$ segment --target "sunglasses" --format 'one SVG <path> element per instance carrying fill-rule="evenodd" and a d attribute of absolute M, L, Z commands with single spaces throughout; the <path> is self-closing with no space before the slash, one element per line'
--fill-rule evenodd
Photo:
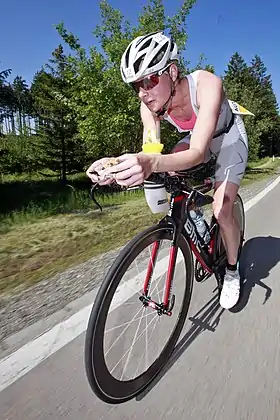
<path fill-rule="evenodd" d="M 159 74 L 152 74 L 138 81 L 131 83 L 131 85 L 137 94 L 138 92 L 139 94 L 140 88 L 141 88 L 147 91 L 152 89 L 156 86 L 158 85 L 160 76 Z"/>
<path fill-rule="evenodd" d="M 150 75 L 138 81 L 131 83 L 131 85 L 137 94 L 139 93 L 140 89 L 141 88 L 147 91 L 152 89 L 153 88 L 158 85 L 160 78 L 162 74 L 167 72 L 168 68 L 173 64 L 169 63 L 168 65 L 161 70 L 156 73 Z"/>

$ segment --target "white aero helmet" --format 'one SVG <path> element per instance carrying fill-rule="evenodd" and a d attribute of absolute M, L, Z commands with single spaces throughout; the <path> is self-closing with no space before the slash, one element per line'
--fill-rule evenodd
<path fill-rule="evenodd" d="M 122 56 L 120 68 L 123 80 L 127 83 L 131 83 L 153 73 L 159 72 L 165 68 L 171 60 L 178 60 L 178 54 L 177 45 L 161 32 L 156 32 L 135 38 L 129 45 Z"/>

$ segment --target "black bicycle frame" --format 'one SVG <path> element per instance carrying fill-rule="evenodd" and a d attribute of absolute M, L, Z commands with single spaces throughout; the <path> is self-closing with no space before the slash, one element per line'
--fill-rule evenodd
<path fill-rule="evenodd" d="M 177 247 L 180 234 L 181 232 L 187 240 L 194 254 L 202 266 L 209 274 L 213 274 L 214 252 L 214 244 L 218 225 L 213 216 L 210 228 L 210 236 L 211 238 L 209 244 L 205 244 L 203 238 L 201 238 L 193 221 L 190 215 L 190 206 L 198 192 L 194 190 L 189 193 L 185 192 L 177 194 L 171 195 L 170 210 L 169 214 L 163 219 L 171 223 L 174 227 L 173 244 Z"/>
<path fill-rule="evenodd" d="M 143 295 L 139 298 L 145 306 L 149 306 L 158 311 L 159 314 L 166 314 L 171 316 L 175 297 L 171 295 L 178 248 L 179 235 L 183 234 L 196 258 L 206 272 L 210 275 L 217 272 L 220 265 L 224 259 L 224 255 L 220 256 L 216 255 L 216 240 L 219 227 L 213 214 L 210 226 L 210 242 L 205 244 L 203 238 L 201 238 L 191 217 L 189 211 L 191 203 L 196 203 L 197 199 L 205 197 L 213 201 L 213 199 L 205 194 L 213 188 L 213 184 L 207 184 L 194 188 L 191 187 L 188 181 L 187 173 L 195 172 L 198 167 L 191 170 L 178 172 L 179 177 L 173 177 L 164 173 L 153 173 L 149 179 L 157 183 L 164 184 L 167 190 L 171 193 L 170 208 L 169 212 L 158 224 L 168 223 L 172 224 L 174 228 L 168 268 L 163 302 L 158 303 L 152 300 L 149 296 L 149 288 L 160 244 L 158 240 L 154 242 L 152 251 L 148 266 L 143 288 Z M 99 184 L 95 184 L 91 190 L 91 197 L 102 212 L 102 208 L 94 197 L 94 193 L 95 187 Z"/>
<path fill-rule="evenodd" d="M 188 242 L 191 249 L 203 268 L 210 275 L 216 272 L 224 257 L 217 259 L 215 245 L 219 226 L 213 214 L 210 226 L 210 242 L 206 244 L 197 231 L 195 224 L 190 215 L 189 210 L 191 203 L 195 201 L 196 195 L 201 193 L 194 189 L 190 192 L 185 192 L 181 191 L 176 193 L 171 193 L 170 208 L 169 213 L 158 224 L 163 224 L 167 223 L 172 224 L 174 229 L 169 258 L 169 264 L 167 272 L 167 276 L 165 286 L 164 298 L 162 303 L 157 303 L 149 298 L 149 287 L 159 248 L 159 241 L 154 242 L 152 251 L 144 284 L 142 301 L 145 305 L 149 306 L 158 311 L 159 314 L 165 314 L 171 316 L 175 298 L 172 294 L 173 279 L 175 268 L 178 249 L 178 245 L 180 234 L 183 234 Z M 206 186 L 206 190 L 210 191 L 211 188 Z"/>

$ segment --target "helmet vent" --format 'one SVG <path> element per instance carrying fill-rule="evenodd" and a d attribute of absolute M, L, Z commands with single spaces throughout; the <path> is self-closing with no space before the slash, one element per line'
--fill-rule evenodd
<path fill-rule="evenodd" d="M 144 59 L 142 55 L 141 57 L 140 57 L 135 61 L 134 66 L 134 70 L 136 74 L 139 70 L 140 68 L 140 66 L 141 64 Z"/>
<path fill-rule="evenodd" d="M 154 66 L 161 61 L 164 56 L 165 53 L 168 47 L 168 43 L 166 43 L 159 51 L 152 61 L 151 62 L 149 67 L 153 67 Z"/>
<path fill-rule="evenodd" d="M 142 45 L 139 49 L 139 51 L 141 51 L 145 49 L 150 46 L 151 42 L 151 39 L 148 40 L 143 44 Z"/>
<path fill-rule="evenodd" d="M 129 56 L 131 48 L 131 45 L 130 45 L 127 51 L 125 58 L 126 67 L 128 67 L 129 61 Z"/>

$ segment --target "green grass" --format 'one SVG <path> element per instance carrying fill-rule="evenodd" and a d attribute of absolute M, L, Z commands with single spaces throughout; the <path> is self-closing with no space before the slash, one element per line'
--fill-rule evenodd
<path fill-rule="evenodd" d="M 248 162 L 247 169 L 248 170 L 255 168 L 263 167 L 270 164 L 272 162 L 272 158 L 268 157 L 266 157 L 257 161 L 254 161 Z"/>
<path fill-rule="evenodd" d="M 127 192 L 120 192 L 108 195 L 104 194 L 106 190 L 99 194 L 98 200 L 104 209 L 100 212 L 90 198 L 89 191 L 90 183 L 81 175 L 72 177 L 71 187 L 63 186 L 53 180 L 45 179 L 41 176 L 16 178 L 6 178 L 0 186 L 0 192 L 2 199 L 0 205 L 0 229 L 1 239 L 0 262 L 0 296 L 29 286 L 45 278 L 60 272 L 72 266 L 85 261 L 90 258 L 123 245 L 137 233 L 159 220 L 163 215 L 152 215 L 146 203 L 143 191 Z M 257 180 L 271 176 L 280 164 L 280 160 L 266 159 L 249 165 L 241 185 L 248 185 Z"/>
<path fill-rule="evenodd" d="M 25 222 L 21 224 L 17 223 L 6 234 L 2 234 L 1 240 L 0 263 L 0 294 L 6 293 L 21 286 L 25 287 L 35 283 L 48 276 L 64 270 L 72 265 L 85 261 L 90 258 L 123 245 L 135 234 L 158 220 L 161 215 L 154 215 L 148 210 L 144 197 L 139 197 L 138 199 L 130 200 L 123 204 L 115 204 L 104 208 L 103 212 L 93 210 L 86 213 L 62 214 Z"/>
<path fill-rule="evenodd" d="M 243 186 L 248 185 L 253 182 L 259 180 L 264 179 L 274 174 L 277 169 L 280 165 L 280 159 L 275 159 L 273 163 L 272 158 L 265 158 L 257 162 L 251 162 L 249 163 L 245 174 L 243 180 L 242 184 Z"/>
<path fill-rule="evenodd" d="M 98 208 L 95 203 L 91 200 L 89 190 L 76 190 L 69 189 L 68 191 L 62 190 L 61 195 L 57 194 L 52 195 L 45 193 L 41 198 L 37 196 L 37 200 L 31 200 L 27 205 L 20 209 L 15 209 L 11 211 L 3 212 L 0 216 L 0 233 L 6 233 L 16 225 L 21 225 L 25 223 L 35 222 L 52 216 L 75 213 L 84 213 Z M 121 192 L 109 195 L 103 194 L 97 194 L 96 198 L 101 207 L 105 209 L 108 207 L 126 203 L 139 197 L 143 197 L 143 192 L 138 190 L 134 191 L 128 192 Z"/>

